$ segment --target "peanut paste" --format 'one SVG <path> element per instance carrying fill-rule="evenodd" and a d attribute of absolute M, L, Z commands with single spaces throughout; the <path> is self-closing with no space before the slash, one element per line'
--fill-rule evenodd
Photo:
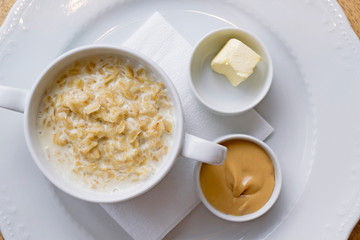
<path fill-rule="evenodd" d="M 230 140 L 220 144 L 228 148 L 228 152 L 225 162 L 222 166 L 218 166 L 206 164 L 202 164 L 200 172 L 200 183 L 204 194 L 209 203 L 218 210 L 224 213 L 232 215 L 244 215 L 255 212 L 263 206 L 269 199 L 273 191 L 275 182 L 274 172 L 274 168 L 271 160 L 265 151 L 256 144 L 245 140 Z"/>

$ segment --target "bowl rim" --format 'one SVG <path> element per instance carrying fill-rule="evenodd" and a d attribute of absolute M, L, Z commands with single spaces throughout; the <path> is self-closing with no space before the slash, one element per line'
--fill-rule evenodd
<path fill-rule="evenodd" d="M 218 217 L 228 221 L 235 222 L 244 222 L 256 219 L 263 215 L 270 210 L 277 200 L 279 196 L 281 190 L 282 184 L 282 175 L 279 161 L 277 157 L 271 148 L 267 144 L 260 140 L 256 138 L 249 135 L 241 134 L 228 134 L 230 135 L 225 135 L 214 140 L 217 143 L 221 143 L 225 141 L 237 139 L 250 141 L 256 144 L 263 149 L 264 149 L 272 161 L 274 168 L 275 181 L 275 185 L 272 193 L 268 201 L 261 208 L 254 212 L 249 214 L 237 216 L 224 213 L 218 210 L 209 203 L 203 193 L 200 183 L 200 173 L 201 167 L 203 163 L 200 162 L 196 165 L 194 173 L 195 177 L 195 182 L 197 193 L 201 201 L 209 211 Z"/>
<path fill-rule="evenodd" d="M 271 56 L 267 47 L 259 37 L 251 32 L 247 30 L 241 28 L 235 27 L 226 27 L 224 28 L 220 28 L 210 32 L 203 36 L 195 45 L 191 54 L 189 65 L 189 77 L 190 87 L 199 102 L 200 102 L 208 109 L 212 112 L 221 115 L 229 116 L 238 115 L 251 109 L 257 105 L 267 94 L 272 84 L 273 78 L 273 65 Z M 221 34 L 229 31 L 249 35 L 253 40 L 259 44 L 265 53 L 266 57 L 268 60 L 267 69 L 268 67 L 268 72 L 265 78 L 266 78 L 265 84 L 264 88 L 262 92 L 256 99 L 253 103 L 248 105 L 248 106 L 238 110 L 236 109 L 230 110 L 226 110 L 214 107 L 202 98 L 198 92 L 194 84 L 194 80 L 192 76 L 193 68 L 193 62 L 196 55 L 197 49 L 209 38 L 215 35 Z"/>
<path fill-rule="evenodd" d="M 46 178 L 59 189 L 68 194 L 74 197 L 85 201 L 99 203 L 107 203 L 120 202 L 134 198 L 148 191 L 157 185 L 167 174 L 174 165 L 182 147 L 185 135 L 183 110 L 178 93 L 170 78 L 160 66 L 150 58 L 135 50 L 126 47 L 113 45 L 87 45 L 75 48 L 65 52 L 49 63 L 39 75 L 33 85 L 29 93 L 24 113 L 24 131 L 26 143 L 34 162 Z M 76 57 L 89 51 L 89 54 L 85 53 L 85 57 L 106 54 L 110 54 L 110 50 L 114 50 L 114 55 L 122 56 L 131 58 L 135 61 L 145 63 L 144 68 L 153 68 L 165 83 L 169 90 L 173 103 L 173 111 L 176 116 L 177 128 L 174 133 L 173 146 L 174 150 L 168 156 L 164 161 L 165 164 L 161 171 L 156 174 L 158 176 L 150 181 L 145 181 L 145 186 L 133 194 L 126 194 L 125 197 L 119 194 L 112 194 L 108 192 L 94 192 L 85 188 L 75 186 L 67 179 L 60 180 L 61 175 L 55 176 L 51 171 L 43 162 L 42 158 L 38 153 L 39 151 L 33 139 L 38 138 L 33 134 L 31 128 L 35 126 L 31 123 L 36 113 L 31 112 L 31 108 L 37 104 L 34 103 L 35 93 L 41 82 L 50 82 L 42 79 L 44 79 L 45 75 L 52 71 L 57 65 L 63 61 L 71 63 L 84 57 Z M 73 186 L 69 188 L 65 182 Z"/>

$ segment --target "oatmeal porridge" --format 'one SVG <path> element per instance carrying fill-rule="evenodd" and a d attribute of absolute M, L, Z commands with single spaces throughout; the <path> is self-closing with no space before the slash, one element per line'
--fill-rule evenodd
<path fill-rule="evenodd" d="M 60 74 L 56 82 L 47 89 L 40 105 L 38 116 L 38 130 L 40 141 L 49 160 L 62 175 L 86 188 L 104 192 L 113 192 L 145 180 L 152 175 L 165 159 L 171 143 L 174 124 L 173 106 L 165 85 L 159 81 L 140 64 L 112 55 L 100 55 L 75 62 Z"/>

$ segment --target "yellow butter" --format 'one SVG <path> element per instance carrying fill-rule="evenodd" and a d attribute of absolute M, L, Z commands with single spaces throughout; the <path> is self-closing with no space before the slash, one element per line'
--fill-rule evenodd
<path fill-rule="evenodd" d="M 233 86 L 237 86 L 243 81 L 247 79 L 253 72 L 253 71 L 256 66 L 262 59 L 258 54 L 246 45 L 237 39 L 232 38 L 226 44 L 211 62 L 211 68 L 216 72 L 222 74 L 226 76 Z"/>

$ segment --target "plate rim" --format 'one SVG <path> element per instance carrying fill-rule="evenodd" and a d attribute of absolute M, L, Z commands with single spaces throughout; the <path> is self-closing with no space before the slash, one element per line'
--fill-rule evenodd
<path fill-rule="evenodd" d="M 12 7 L 7 16 L 5 20 L 0 28 L 0 48 L 3 43 L 5 43 L 5 46 L 8 38 L 17 26 L 17 22 L 22 15 L 28 5 L 33 3 L 35 0 L 17 0 Z M 343 12 L 340 6 L 337 1 L 333 0 L 328 0 L 324 3 L 328 5 L 326 11 L 330 12 L 333 16 L 333 20 L 339 25 L 335 28 L 337 32 L 342 31 L 346 32 L 346 34 L 343 34 L 343 38 L 353 46 L 355 46 L 354 38 L 355 34 L 353 30 L 350 26 L 348 19 L 343 17 L 339 18 L 336 14 L 340 13 L 344 16 L 346 16 Z M 358 204 L 357 209 L 352 209 L 353 214 L 354 216 L 349 217 L 347 225 L 351 225 L 351 228 L 343 228 L 342 230 L 348 234 L 345 235 L 349 236 L 351 233 L 354 227 L 359 220 L 360 216 L 360 204 Z M 360 56 L 358 50 L 355 53 L 358 59 Z M 345 39 L 347 34 L 351 38 Z M 0 55 L 1 53 L 1 47 L 0 49 Z"/>

